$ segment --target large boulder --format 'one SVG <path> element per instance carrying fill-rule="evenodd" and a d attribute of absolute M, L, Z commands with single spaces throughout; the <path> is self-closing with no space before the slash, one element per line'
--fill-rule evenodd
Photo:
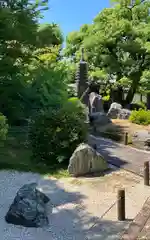
<path fill-rule="evenodd" d="M 98 94 L 94 92 L 91 92 L 89 95 L 89 113 L 91 114 L 97 112 L 103 112 L 104 110 L 103 108 L 103 104 L 102 97 Z"/>
<path fill-rule="evenodd" d="M 150 151 L 150 131 L 146 130 L 140 130 L 136 132 L 135 132 L 132 137 L 132 142 L 133 146 L 138 147 L 136 148 L 143 149 L 149 151 Z"/>
<path fill-rule="evenodd" d="M 109 117 L 103 112 L 94 112 L 96 113 L 92 113 L 89 115 L 90 121 L 92 124 L 92 125 L 99 126 L 103 126 L 108 124 L 112 122 L 111 121 Z"/>
<path fill-rule="evenodd" d="M 20 189 L 18 192 L 5 217 L 6 222 L 9 223 L 16 225 L 21 225 L 25 227 L 33 227 L 37 228 L 38 227 L 42 227 L 48 225 L 48 218 L 46 212 L 46 205 L 49 201 L 50 199 L 43 193 L 37 189 L 37 184 L 35 183 L 29 183 L 31 184 L 26 184 L 22 187 Z M 52 213 L 52 203 L 49 207 L 51 208 L 50 210 Z"/>
<path fill-rule="evenodd" d="M 124 119 L 129 119 L 130 115 L 131 115 L 131 111 L 127 109 L 122 108 L 121 104 L 117 103 L 113 102 L 115 103 L 112 103 L 109 110 L 107 114 L 108 117 L 112 119 L 122 119 L 126 120 Z"/>
<path fill-rule="evenodd" d="M 122 108 L 121 104 L 115 102 L 113 103 L 112 103 L 109 110 L 107 114 L 108 117 L 112 119 L 117 119 L 118 118 L 118 114 L 120 113 Z"/>
<path fill-rule="evenodd" d="M 108 164 L 107 163 L 101 155 L 97 151 L 87 144 L 81 143 L 76 149 L 71 157 L 69 162 L 68 171 L 71 175 L 76 176 L 78 176 L 93 172 L 101 172 L 107 169 L 108 168 Z"/>

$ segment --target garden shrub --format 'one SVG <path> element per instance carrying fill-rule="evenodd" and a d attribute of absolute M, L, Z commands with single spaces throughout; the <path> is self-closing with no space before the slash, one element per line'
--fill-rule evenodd
<path fill-rule="evenodd" d="M 71 99 L 71 97 L 77 96 L 77 92 L 74 85 L 73 84 L 69 84 L 68 86 L 67 93 L 68 91 L 68 95 Z"/>
<path fill-rule="evenodd" d="M 146 110 L 141 109 L 138 111 L 132 111 L 132 112 L 129 119 L 131 122 L 141 125 L 149 125 L 150 123 L 150 110 L 146 111 Z"/>
<path fill-rule="evenodd" d="M 109 101 L 110 99 L 110 95 L 106 95 L 108 96 L 103 96 L 102 100 L 103 98 L 103 101 Z"/>
<path fill-rule="evenodd" d="M 8 130 L 8 126 L 6 117 L 1 113 L 0 114 L 0 141 L 2 141 L 6 139 L 7 134 Z"/>
<path fill-rule="evenodd" d="M 36 117 L 31 123 L 30 128 L 30 132 L 29 136 L 32 147 L 33 155 L 36 160 L 41 163 L 42 162 L 47 165 L 51 165 L 56 164 L 63 161 L 68 164 L 68 160 L 77 146 L 85 140 L 87 131 L 85 122 L 86 118 L 85 108 L 84 107 L 79 100 L 75 98 L 71 98 L 59 108 L 55 109 L 56 108 L 51 108 L 46 111 L 40 112 Z"/>
<path fill-rule="evenodd" d="M 140 106 L 140 109 L 142 109 L 146 110 L 146 103 L 142 102 L 141 102 L 136 103 Z"/>
<path fill-rule="evenodd" d="M 129 108 L 131 109 L 129 110 L 138 110 L 142 109 L 146 110 L 146 104 L 142 102 L 137 102 L 139 103 L 131 103 Z"/>

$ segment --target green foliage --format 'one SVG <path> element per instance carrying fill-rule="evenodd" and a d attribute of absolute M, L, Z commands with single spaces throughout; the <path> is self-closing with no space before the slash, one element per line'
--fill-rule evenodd
<path fill-rule="evenodd" d="M 68 97 L 76 97 L 77 95 L 76 87 L 75 86 L 71 84 L 71 86 L 69 83 L 67 91 L 68 93 Z"/>
<path fill-rule="evenodd" d="M 36 78 L 32 85 L 32 87 L 30 90 L 32 95 L 30 96 L 30 100 L 32 103 L 33 108 L 40 109 L 45 109 L 49 107 L 56 107 L 61 105 L 64 99 L 67 99 L 67 95 L 66 88 L 64 81 L 63 82 L 64 77 L 64 73 L 60 70 L 55 71 L 51 69 L 43 69 Z"/>
<path fill-rule="evenodd" d="M 145 103 L 141 102 L 136 102 L 131 104 L 130 105 L 130 110 L 138 110 L 142 109 L 146 110 L 146 106 Z"/>
<path fill-rule="evenodd" d="M 146 110 L 146 106 L 144 102 L 137 102 L 137 105 L 142 109 Z"/>
<path fill-rule="evenodd" d="M 66 161 L 67 163 L 71 155 L 79 143 L 83 142 L 86 137 L 86 129 L 85 122 L 86 116 L 84 107 L 78 99 L 71 99 L 65 103 L 59 108 L 50 108 L 46 111 L 40 112 L 32 122 L 30 132 L 30 139 L 33 151 L 33 155 L 37 162 L 42 162 L 48 165 L 52 165 L 58 162 Z"/>
<path fill-rule="evenodd" d="M 63 36 L 61 31 L 58 25 L 53 23 L 51 24 L 40 24 L 38 29 L 37 36 L 38 46 L 40 47 L 44 47 L 56 45 L 61 45 L 63 42 Z"/>
<path fill-rule="evenodd" d="M 42 11 L 47 9 L 48 0 L 39 0 L 35 1 L 23 0 L 14 1 L 16 0 L 6 1 L 5 0 L 0 2 L 0 86 L 1 84 L 0 93 L 1 98 L 0 107 L 0 111 L 7 117 L 10 124 L 15 124 L 20 119 L 29 118 L 31 113 L 32 108 L 40 107 L 42 104 L 47 102 L 46 106 L 48 105 L 47 98 L 49 93 L 48 88 L 50 78 L 55 86 L 53 79 L 58 78 L 64 78 L 64 72 L 66 71 L 62 63 L 56 64 L 60 55 L 61 46 L 55 46 L 54 45 L 62 44 L 63 39 L 59 27 L 55 24 L 41 24 L 39 28 L 39 20 L 42 16 Z M 51 68 L 55 69 L 52 74 Z M 49 102 L 51 98 L 50 94 L 49 98 Z M 48 72 L 48 67 L 51 71 Z M 57 82 L 55 87 L 58 87 Z M 42 84 L 42 78 L 44 79 Z"/>
<path fill-rule="evenodd" d="M 70 84 L 75 83 L 76 77 L 76 72 L 77 66 L 74 62 L 66 61 L 64 59 L 63 63 L 67 72 L 67 78 L 68 84 Z"/>
<path fill-rule="evenodd" d="M 105 96 L 102 98 L 103 102 L 103 107 L 105 112 L 107 113 L 110 107 L 111 103 L 110 95 L 106 95 L 108 96 Z"/>
<path fill-rule="evenodd" d="M 33 172 L 38 173 L 44 175 L 53 176 L 56 178 L 66 177 L 69 175 L 67 171 L 66 166 L 62 163 L 63 164 L 58 164 L 54 166 L 50 167 L 48 167 L 41 163 L 42 164 L 35 164 L 35 163 L 32 158 L 32 154 L 31 149 L 28 144 L 28 128 L 20 126 L 22 127 L 15 126 L 11 127 L 10 125 L 9 132 L 5 141 L 3 142 L 0 141 L 0 170 L 15 170 L 23 172 Z"/>
<path fill-rule="evenodd" d="M 148 111 L 141 109 L 138 111 L 132 111 L 132 112 L 129 119 L 131 122 L 141 125 L 149 125 L 150 123 L 150 113 L 149 109 Z"/>
<path fill-rule="evenodd" d="M 2 114 L 0 112 L 0 141 L 5 140 L 7 135 L 8 130 L 8 126 L 6 117 Z"/>
<path fill-rule="evenodd" d="M 42 5 L 45 5 L 47 1 L 43 0 L 39 1 L 20 0 L 16 1 L 15 0 L 9 1 L 5 0 L 1 1 L 0 14 L 0 62 L 1 69 L 0 76 L 7 76 L 11 77 L 11 74 L 18 72 L 23 63 L 28 61 L 32 53 L 32 50 L 36 47 L 37 29 L 38 25 L 37 23 L 40 17 L 41 8 L 46 7 Z"/>
<path fill-rule="evenodd" d="M 106 96 L 105 96 L 102 98 L 104 102 L 105 101 L 109 101 L 110 100 L 110 96 L 108 95 Z"/>
<path fill-rule="evenodd" d="M 30 66 L 29 72 L 29 76 L 27 76 L 29 84 L 28 87 L 28 93 L 27 97 L 30 109 L 30 113 L 32 116 L 32 112 L 35 108 L 35 112 L 38 109 L 44 110 L 51 107 L 53 108 L 57 108 L 61 106 L 64 101 L 67 101 L 68 96 L 67 94 L 68 74 L 68 70 L 65 63 L 57 60 L 58 53 L 59 49 L 59 45 L 58 47 L 55 47 L 39 49 L 33 54 L 36 54 L 37 58 L 36 59 L 34 58 L 31 65 Z"/>
<path fill-rule="evenodd" d="M 40 17 L 41 11 L 45 9 L 47 4 L 47 0 L 30 1 L 28 0 L 15 0 L 7 1 L 5 0 L 0 2 L 0 86 L 1 84 L 0 93 L 1 99 L 0 106 L 0 110 L 3 114 L 7 116 L 9 122 L 14 124 L 14 120 L 25 116 L 25 105 L 23 99 L 26 95 L 26 91 L 28 88 L 25 78 L 26 74 L 26 67 L 30 62 L 31 57 L 32 53 L 36 46 L 37 31 L 38 21 Z"/>
<path fill-rule="evenodd" d="M 125 100 L 124 105 L 131 103 L 133 99 L 135 92 L 141 88 L 145 91 L 148 91 L 150 82 L 149 78 L 150 58 L 150 46 L 149 42 L 150 30 L 150 20 L 149 15 L 150 1 L 135 1 L 131 9 L 130 0 L 119 1 L 116 0 L 112 8 L 106 8 L 97 15 L 93 22 L 93 24 L 86 27 L 86 31 L 82 31 L 82 27 L 78 32 L 70 33 L 67 39 L 66 50 L 65 49 L 66 56 L 72 57 L 76 61 L 80 59 L 79 53 L 84 45 L 86 60 L 88 61 L 90 73 L 97 81 L 99 79 L 108 85 L 116 85 L 116 82 L 124 88 L 129 89 Z"/>

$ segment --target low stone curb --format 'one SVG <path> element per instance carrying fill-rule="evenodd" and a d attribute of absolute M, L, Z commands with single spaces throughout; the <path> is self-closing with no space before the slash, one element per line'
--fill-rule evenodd
<path fill-rule="evenodd" d="M 135 240 L 137 239 L 140 232 L 141 232 L 145 225 L 147 221 L 150 217 L 150 197 L 149 197 L 144 204 L 141 210 L 137 215 L 134 220 L 133 220 L 129 226 L 129 228 L 125 231 L 121 237 L 121 240 Z"/>

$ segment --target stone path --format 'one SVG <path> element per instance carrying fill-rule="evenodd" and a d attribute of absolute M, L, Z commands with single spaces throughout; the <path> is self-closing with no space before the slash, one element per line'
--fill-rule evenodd
<path fill-rule="evenodd" d="M 129 227 L 124 233 L 121 239 L 122 240 L 130 240 L 139 239 L 137 240 L 144 239 L 150 239 L 150 198 L 148 198 L 144 204 L 141 210 L 136 216 L 134 220 L 129 226 Z"/>
<path fill-rule="evenodd" d="M 89 143 L 91 144 L 95 144 L 97 145 L 97 149 L 105 158 L 110 164 L 113 164 L 117 166 L 118 167 L 123 168 L 132 172 L 141 175 L 139 176 L 143 176 L 143 170 L 144 162 L 146 161 L 150 161 L 150 152 L 148 152 L 132 148 L 133 147 L 123 145 L 112 141 L 108 139 L 100 138 L 102 137 L 97 137 L 90 135 L 89 138 Z"/>
<path fill-rule="evenodd" d="M 135 149 L 129 146 L 125 146 L 121 144 L 119 144 L 108 139 L 106 139 L 99 137 L 90 136 L 89 139 L 90 144 L 96 144 L 97 148 L 97 149 L 105 158 L 110 164 L 113 164 L 118 167 L 130 171 L 143 177 L 143 170 L 144 162 L 146 161 L 150 161 L 150 152 L 143 151 L 141 150 Z M 136 240 L 134 239 L 143 240 L 150 239 L 150 198 L 148 198 L 148 199 L 129 227 L 126 232 L 121 239 L 124 240 Z"/>
<path fill-rule="evenodd" d="M 141 239 L 146 240 L 150 239 L 150 215 L 145 225 L 142 230 L 139 234 L 137 239 L 140 240 L 140 239 L 143 240 Z"/>

